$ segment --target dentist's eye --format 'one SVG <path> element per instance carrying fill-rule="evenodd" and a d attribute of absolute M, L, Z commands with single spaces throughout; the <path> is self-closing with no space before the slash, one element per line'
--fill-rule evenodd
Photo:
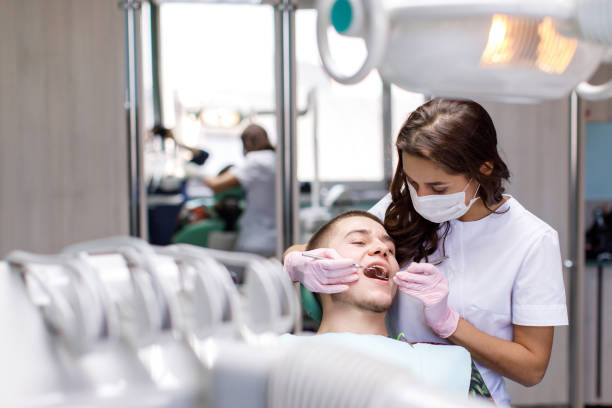
<path fill-rule="evenodd" d="M 353 243 L 351 244 L 358 245 L 362 245 L 366 244 L 362 241 L 354 241 L 350 243 Z"/>
<path fill-rule="evenodd" d="M 415 182 L 409 179 L 405 176 L 404 177 L 404 181 L 407 186 L 410 185 L 418 192 L 418 184 Z"/>
<path fill-rule="evenodd" d="M 437 194 L 442 194 L 446 193 L 447 189 L 448 188 L 443 188 L 439 189 L 441 188 L 435 189 L 437 188 L 432 188 L 432 191 Z"/>

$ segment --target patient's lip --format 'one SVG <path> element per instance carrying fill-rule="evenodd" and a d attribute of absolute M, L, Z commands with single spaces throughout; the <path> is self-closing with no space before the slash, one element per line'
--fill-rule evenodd
<path fill-rule="evenodd" d="M 366 267 L 375 266 L 379 266 L 387 270 L 390 268 L 388 261 L 383 257 L 381 256 L 374 256 L 370 258 L 372 259 L 372 261 L 368 263 L 363 263 Z"/>

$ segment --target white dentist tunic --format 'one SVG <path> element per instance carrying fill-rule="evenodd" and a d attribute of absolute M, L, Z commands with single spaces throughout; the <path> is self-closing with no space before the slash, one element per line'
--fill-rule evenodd
<path fill-rule="evenodd" d="M 273 256 L 276 251 L 276 218 L 275 208 L 276 204 L 275 193 L 276 157 L 273 150 L 260 150 L 247 153 L 242 164 L 228 170 L 233 173 L 247 193 L 245 210 L 240 219 L 240 230 L 235 247 L 239 251 L 257 253 L 264 256 Z"/>
<path fill-rule="evenodd" d="M 461 317 L 483 332 L 507 340 L 513 340 L 513 324 L 527 326 L 556 326 L 567 325 L 568 321 L 560 251 L 557 232 L 544 222 L 528 211 L 515 199 L 511 197 L 495 212 L 480 220 L 469 222 L 451 220 L 443 251 L 441 244 L 429 260 L 436 260 L 445 255 L 449 258 L 437 266 L 449 281 L 449 306 L 458 312 Z M 399 292 L 389 313 L 389 322 L 392 336 L 402 332 L 409 341 L 446 342 L 435 335 L 426 325 L 421 303 L 408 295 Z M 510 397 L 505 389 L 503 377 L 494 371 L 476 363 L 486 383 L 496 402 L 501 405 L 510 405 Z M 370 211 L 382 220 L 391 199 L 390 193 L 379 201 Z"/>

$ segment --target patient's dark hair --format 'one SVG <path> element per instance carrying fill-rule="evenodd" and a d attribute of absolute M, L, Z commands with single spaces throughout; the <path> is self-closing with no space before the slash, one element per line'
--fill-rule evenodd
<path fill-rule="evenodd" d="M 353 217 L 366 217 L 375 221 L 384 227 L 384 225 L 380 219 L 372 214 L 365 211 L 357 210 L 351 210 L 335 217 L 320 227 L 312 236 L 309 240 L 306 246 L 306 250 L 311 250 L 327 246 L 326 241 L 333 226 L 342 219 Z"/>

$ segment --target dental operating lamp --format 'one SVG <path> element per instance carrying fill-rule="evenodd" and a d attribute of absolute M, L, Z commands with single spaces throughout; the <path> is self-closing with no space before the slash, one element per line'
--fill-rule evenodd
<path fill-rule="evenodd" d="M 322 0 L 318 2 L 317 32 L 319 50 L 325 71 L 335 80 L 344 84 L 354 84 L 366 77 L 371 70 L 377 69 L 383 79 L 408 90 L 432 95 L 491 98 L 517 102 L 559 98 L 567 95 L 575 89 L 585 99 L 603 99 L 612 97 L 612 80 L 605 84 L 596 86 L 585 83 L 601 63 L 612 62 L 612 1 L 607 0 Z M 351 73 L 341 72 L 329 46 L 328 31 L 331 27 L 341 35 L 363 38 L 367 49 L 367 56 L 358 69 Z"/>

